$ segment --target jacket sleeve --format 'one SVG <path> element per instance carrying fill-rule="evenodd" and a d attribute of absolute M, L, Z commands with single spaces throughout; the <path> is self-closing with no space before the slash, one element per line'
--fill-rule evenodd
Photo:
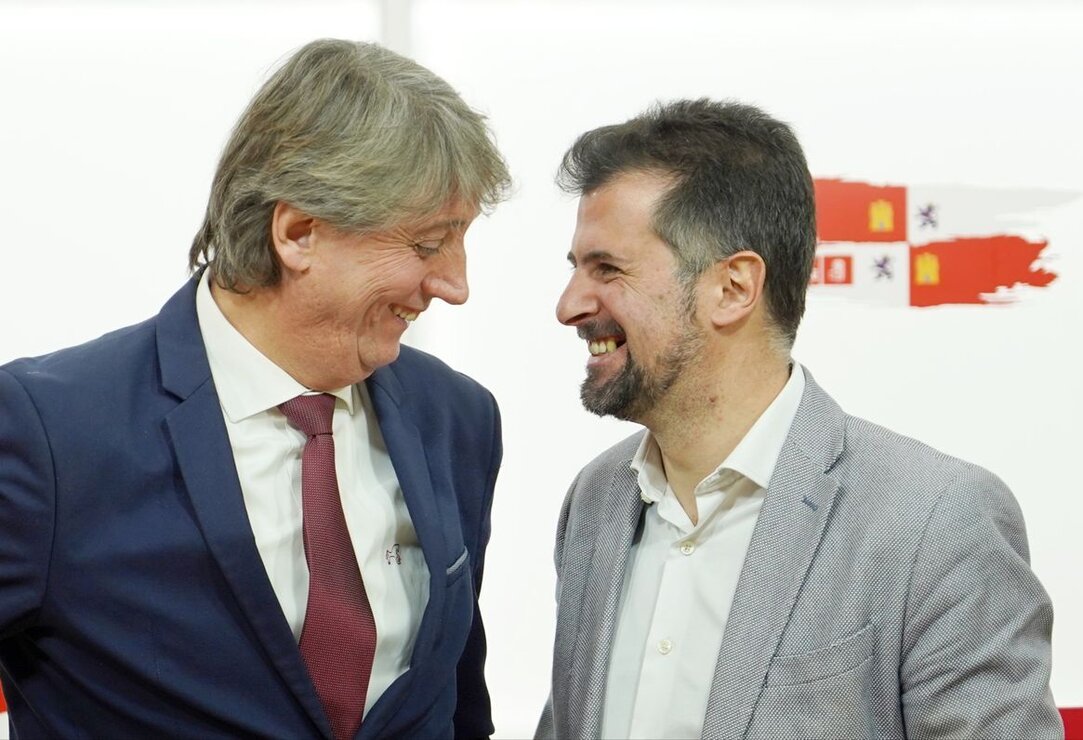
<path fill-rule="evenodd" d="M 473 617 L 470 633 L 457 669 L 457 702 L 454 720 L 456 738 L 468 739 L 489 737 L 494 731 L 490 698 L 484 675 L 484 667 L 487 650 L 485 632 L 478 601 L 482 582 L 485 552 L 491 533 L 491 509 L 496 480 L 502 458 L 502 434 L 499 410 L 495 400 L 488 395 L 492 408 L 492 429 L 488 475 L 475 540 L 471 549 L 472 558 L 474 594 Z"/>
<path fill-rule="evenodd" d="M 45 594 L 55 521 L 55 481 L 52 456 L 42 422 L 30 396 L 14 376 L 0 368 L 0 534 L 0 642 L 33 624 Z"/>
<path fill-rule="evenodd" d="M 1031 569 L 1022 515 L 1009 489 L 990 472 L 969 465 L 946 487 L 929 519 L 913 571 L 903 637 L 900 678 L 902 708 L 908 738 L 1063 738 L 1063 729 L 1050 692 L 1052 608 L 1049 598 Z"/>

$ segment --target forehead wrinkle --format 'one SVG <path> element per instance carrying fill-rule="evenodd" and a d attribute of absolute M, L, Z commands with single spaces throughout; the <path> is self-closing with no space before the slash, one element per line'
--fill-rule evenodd
<path fill-rule="evenodd" d="M 441 230 L 463 231 L 473 222 L 462 219 L 446 219 L 440 221 L 422 224 L 415 229 L 420 233 Z"/>

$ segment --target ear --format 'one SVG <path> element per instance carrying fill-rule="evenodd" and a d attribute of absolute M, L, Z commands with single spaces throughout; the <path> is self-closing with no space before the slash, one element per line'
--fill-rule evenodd
<path fill-rule="evenodd" d="M 312 248 L 311 239 L 315 221 L 312 217 L 289 204 L 279 200 L 275 205 L 271 225 L 271 235 L 275 250 L 284 269 L 297 272 L 303 272 L 308 269 L 311 260 Z"/>
<path fill-rule="evenodd" d="M 753 313 L 762 300 L 766 275 L 766 266 L 761 256 L 751 251 L 741 251 L 715 264 L 704 277 L 708 280 L 703 295 L 708 299 L 707 317 L 713 326 L 720 329 L 736 326 Z"/>

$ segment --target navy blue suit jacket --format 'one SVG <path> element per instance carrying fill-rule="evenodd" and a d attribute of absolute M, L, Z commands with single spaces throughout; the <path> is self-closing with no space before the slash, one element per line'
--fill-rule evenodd
<path fill-rule="evenodd" d="M 73 348 L 0 366 L 0 670 L 14 737 L 330 737 L 330 728 L 258 553 L 243 502 L 224 422 L 197 321 L 193 278 L 152 319 Z M 368 378 L 368 389 L 429 568 L 431 588 L 409 669 L 369 711 L 358 738 L 479 737 L 492 733 L 489 699 L 483 676 L 485 641 L 477 604 L 494 482 L 502 453 L 498 409 L 487 390 L 428 355 L 403 346 L 399 359 Z"/>

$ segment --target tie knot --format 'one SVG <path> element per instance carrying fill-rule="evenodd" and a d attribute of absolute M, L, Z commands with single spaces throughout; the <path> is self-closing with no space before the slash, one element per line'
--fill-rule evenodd
<path fill-rule="evenodd" d="M 309 436 L 324 434 L 330 434 L 332 430 L 332 420 L 335 403 L 335 397 L 328 394 L 318 394 L 314 395 L 300 395 L 277 406 L 287 418 L 291 425 Z"/>

